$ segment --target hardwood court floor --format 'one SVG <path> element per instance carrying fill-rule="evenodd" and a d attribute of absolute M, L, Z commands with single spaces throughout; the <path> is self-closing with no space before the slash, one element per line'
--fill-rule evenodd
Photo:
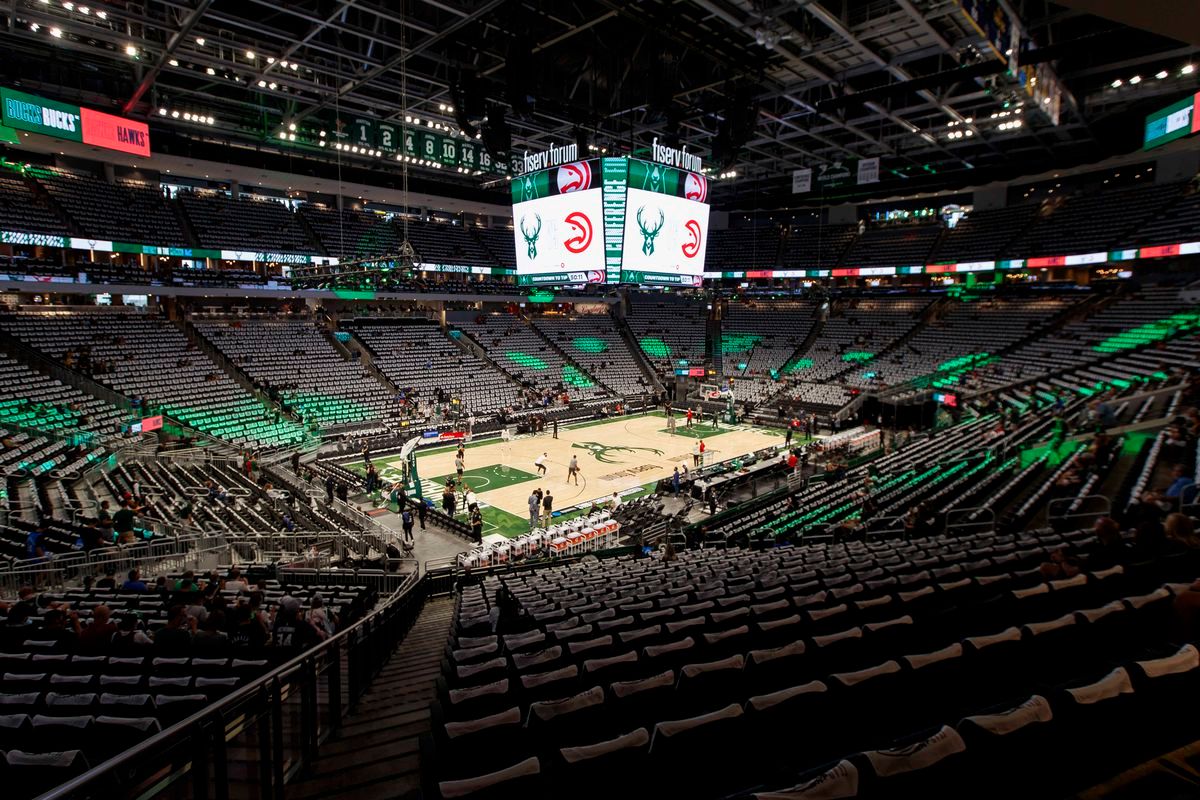
<path fill-rule="evenodd" d="M 558 440 L 549 432 L 508 441 L 492 441 L 466 447 L 464 477 L 484 507 L 485 535 L 513 536 L 527 528 L 527 499 L 535 486 L 552 492 L 557 511 L 608 499 L 615 490 L 628 498 L 644 492 L 644 487 L 672 474 L 675 465 L 693 465 L 693 450 L 699 440 L 695 433 L 704 433 L 706 461 L 720 461 L 782 442 L 782 433 L 748 426 L 723 426 L 714 432 L 708 425 L 689 432 L 679 417 L 675 434 L 668 432 L 666 419 L 660 414 L 647 414 L 560 427 Z M 455 447 L 418 452 L 418 469 L 426 496 L 439 504 L 445 478 L 454 474 Z M 399 464 L 383 458 L 377 465 L 385 481 L 399 476 Z M 580 469 L 578 483 L 567 483 L 567 466 L 572 456 L 577 457 Z M 546 476 L 539 475 L 533 461 L 546 453 Z M 503 514 L 489 514 L 489 508 L 499 510 Z"/>

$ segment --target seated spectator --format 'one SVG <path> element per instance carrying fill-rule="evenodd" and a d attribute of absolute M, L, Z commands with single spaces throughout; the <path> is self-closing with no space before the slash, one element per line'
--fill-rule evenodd
<path fill-rule="evenodd" d="M 21 604 L 16 604 L 9 609 L 4 624 L 0 629 L 0 648 L 5 652 L 17 652 L 34 629 L 31 620 L 32 615 L 28 607 Z"/>
<path fill-rule="evenodd" d="M 1200 550 L 1200 540 L 1195 531 L 1195 524 L 1191 517 L 1177 512 L 1168 515 L 1164 526 L 1166 539 L 1191 551 Z"/>
<path fill-rule="evenodd" d="M 1081 569 L 1078 559 L 1068 553 L 1066 548 L 1060 547 L 1051 552 L 1049 560 L 1040 565 L 1040 572 L 1043 578 L 1048 581 L 1074 577 L 1080 573 Z"/>
<path fill-rule="evenodd" d="M 1185 505 L 1194 502 L 1197 494 L 1197 487 L 1192 477 L 1188 475 L 1188 470 L 1182 463 L 1174 467 L 1172 471 L 1172 483 L 1163 491 L 1162 496 L 1170 501 L 1173 507 L 1177 508 L 1181 505 Z"/>
<path fill-rule="evenodd" d="M 229 573 L 229 576 L 224 585 L 224 590 L 231 592 L 245 592 L 248 588 L 248 584 L 242 578 L 240 571 L 237 567 L 232 567 Z"/>
<path fill-rule="evenodd" d="M 236 649 L 258 650 L 265 646 L 269 638 L 267 630 L 261 619 L 252 610 L 248 604 L 242 604 L 235 609 L 230 634 L 230 643 Z"/>
<path fill-rule="evenodd" d="M 121 586 L 121 591 L 134 592 L 145 592 L 149 589 L 141 577 L 140 570 L 134 568 L 129 571 L 128 578 Z"/>
<path fill-rule="evenodd" d="M 97 581 L 95 585 L 97 589 L 116 589 L 115 570 L 111 567 L 105 569 L 104 577 Z"/>
<path fill-rule="evenodd" d="M 174 591 L 191 593 L 199 591 L 199 585 L 196 581 L 194 572 L 188 569 L 175 584 Z"/>
<path fill-rule="evenodd" d="M 185 605 L 178 604 L 171 607 L 169 611 L 167 624 L 156 632 L 154 636 L 154 643 L 157 651 L 167 655 L 185 655 L 190 651 L 192 635 L 196 625 L 196 619 L 187 614 Z"/>
<path fill-rule="evenodd" d="M 307 621 L 315 628 L 322 640 L 332 636 L 336 628 L 335 618 L 325 607 L 323 599 L 319 594 L 314 594 L 311 600 L 311 607 L 306 616 Z"/>
<path fill-rule="evenodd" d="M 1109 517 L 1101 517 L 1095 522 L 1093 529 L 1098 543 L 1088 556 L 1087 563 L 1091 570 L 1104 569 L 1121 564 L 1126 563 L 1130 555 L 1129 548 L 1122 539 L 1120 527 L 1116 521 Z"/>
<path fill-rule="evenodd" d="M 321 638 L 315 627 L 300 614 L 301 605 L 298 599 L 289 595 L 281 599 L 272 630 L 272 644 L 277 648 L 297 650 L 303 650 L 319 642 Z"/>
<path fill-rule="evenodd" d="M 58 651 L 74 651 L 78 643 L 79 635 L 81 631 L 78 615 L 75 611 L 68 612 L 58 608 L 52 608 L 43 615 L 42 622 L 42 629 L 36 632 L 36 636 L 39 641 L 55 641 L 54 649 Z"/>
<path fill-rule="evenodd" d="M 224 611 L 216 610 L 210 613 L 192 637 L 192 654 L 207 656 L 223 653 L 227 650 L 230 641 L 228 635 L 225 631 L 226 621 Z"/>
<path fill-rule="evenodd" d="M 93 608 L 90 623 L 80 631 L 78 651 L 83 654 L 102 654 L 106 653 L 112 638 L 117 629 L 117 625 L 111 621 L 111 611 L 106 605 L 100 605 Z"/>
<path fill-rule="evenodd" d="M 113 634 L 109 646 L 110 655 L 117 656 L 137 654 L 141 650 L 153 644 L 153 640 L 140 628 L 138 616 L 128 615 L 119 619 L 116 630 Z"/>

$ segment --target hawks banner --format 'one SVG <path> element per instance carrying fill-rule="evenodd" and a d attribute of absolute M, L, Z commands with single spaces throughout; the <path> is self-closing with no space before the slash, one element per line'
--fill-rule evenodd
<path fill-rule="evenodd" d="M 513 182 L 515 196 L 527 198 L 513 204 L 513 211 L 518 273 L 563 273 L 569 271 L 589 271 L 601 268 L 604 262 L 603 215 L 601 192 L 598 185 L 593 186 L 591 166 L 586 162 L 577 163 L 523 177 Z"/>

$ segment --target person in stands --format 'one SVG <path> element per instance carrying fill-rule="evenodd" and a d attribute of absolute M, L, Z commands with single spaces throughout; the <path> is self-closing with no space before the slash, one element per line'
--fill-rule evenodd
<path fill-rule="evenodd" d="M 153 644 L 153 640 L 140 628 L 138 616 L 132 614 L 121 617 L 117 624 L 117 629 L 110 639 L 108 651 L 111 655 L 121 656 L 134 654 Z"/>
<path fill-rule="evenodd" d="M 117 629 L 117 625 L 111 621 L 111 609 L 103 604 L 93 608 L 90 623 L 80 631 L 78 645 L 78 652 L 82 654 L 90 654 L 94 655 L 105 654 L 113 636 Z"/>
<path fill-rule="evenodd" d="M 252 609 L 248 604 L 242 604 L 237 606 L 234 612 L 230 634 L 230 643 L 235 650 L 242 649 L 254 651 L 258 650 L 265 646 L 269 639 L 268 631 L 262 619 Z"/>
<path fill-rule="evenodd" d="M 121 590 L 128 592 L 145 592 L 149 589 L 141 577 L 140 570 L 134 568 L 129 571 L 127 579 L 122 585 Z"/>
<path fill-rule="evenodd" d="M 123 500 L 118 511 L 114 516 L 113 523 L 118 536 L 118 542 L 124 544 L 135 543 L 136 537 L 134 529 L 135 525 L 135 517 L 134 512 L 129 503 Z"/>
<path fill-rule="evenodd" d="M 303 650 L 316 644 L 320 639 L 319 634 L 310 622 L 301 615 L 301 604 L 297 598 L 287 595 L 281 599 L 272 628 L 271 644 L 282 649 Z"/>
<path fill-rule="evenodd" d="M 244 580 L 238 567 L 232 567 L 229 572 L 229 575 L 224 585 L 225 590 L 231 592 L 243 592 L 248 590 L 249 584 Z"/>
<path fill-rule="evenodd" d="M 188 654 L 191 646 L 192 636 L 197 623 L 196 619 L 188 614 L 185 606 L 181 604 L 170 606 L 167 624 L 154 635 L 154 642 L 156 651 L 166 656 L 179 656 Z"/>

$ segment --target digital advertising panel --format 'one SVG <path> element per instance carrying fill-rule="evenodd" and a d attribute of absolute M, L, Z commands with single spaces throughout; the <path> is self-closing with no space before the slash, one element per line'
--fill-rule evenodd
<path fill-rule="evenodd" d="M 668 165 L 675 162 L 699 166 L 699 159 L 689 152 L 657 146 L 653 152 L 668 164 L 623 158 L 590 159 L 527 172 L 511 181 L 518 284 L 525 285 L 559 285 L 589 283 L 626 283 L 699 286 L 703 278 L 709 223 L 708 180 L 703 174 Z M 525 164 L 540 166 L 545 160 L 526 154 Z"/>
<path fill-rule="evenodd" d="M 706 253 L 709 206 L 680 197 L 630 187 L 627 193 L 622 274 L 622 283 L 660 283 L 676 285 L 700 285 Z"/>
<path fill-rule="evenodd" d="M 150 134 L 148 124 L 98 111 L 55 101 L 6 87 L 0 87 L 0 123 L 8 127 L 146 157 L 150 155 Z"/>
<path fill-rule="evenodd" d="M 523 176 L 512 182 L 514 231 L 518 280 L 526 284 L 549 283 L 605 283 L 602 193 L 597 175 L 599 161 L 580 161 Z"/>

